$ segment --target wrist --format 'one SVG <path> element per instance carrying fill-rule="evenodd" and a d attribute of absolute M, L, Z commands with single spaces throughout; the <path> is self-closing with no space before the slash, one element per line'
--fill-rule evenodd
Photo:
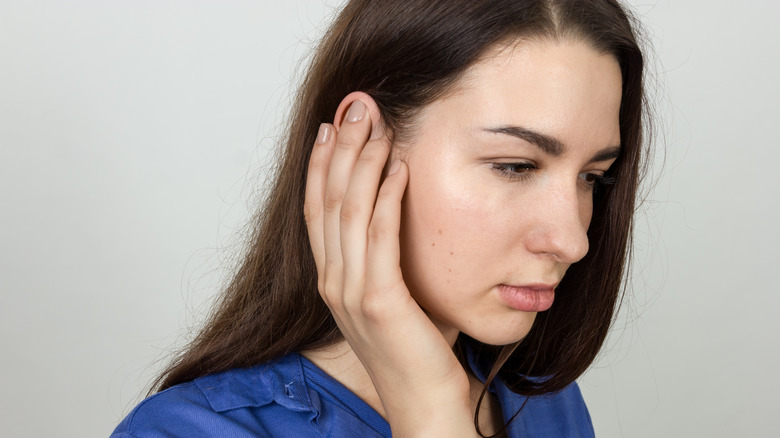
<path fill-rule="evenodd" d="M 427 401 L 418 399 L 414 401 L 409 400 L 397 409 L 385 409 L 394 438 L 402 437 L 407 438 L 466 437 L 471 438 L 478 437 L 474 424 L 473 418 L 474 414 L 468 396 L 462 397 L 439 398 L 435 399 L 426 397 Z"/>

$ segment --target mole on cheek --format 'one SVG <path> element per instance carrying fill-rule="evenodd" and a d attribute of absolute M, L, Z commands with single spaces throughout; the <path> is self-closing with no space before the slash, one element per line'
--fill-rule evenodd
<path fill-rule="evenodd" d="M 450 255 L 454 255 L 454 252 L 450 252 Z"/>

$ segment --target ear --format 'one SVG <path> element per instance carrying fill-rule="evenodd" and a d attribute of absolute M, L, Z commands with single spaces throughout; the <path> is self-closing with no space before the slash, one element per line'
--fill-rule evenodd
<path fill-rule="evenodd" d="M 374 100 L 365 92 L 356 91 L 349 94 L 342 100 L 338 107 L 335 115 L 333 124 L 337 132 L 338 132 L 348 109 L 354 101 L 359 100 L 366 105 L 373 126 L 372 133 L 372 137 L 375 137 L 374 134 L 378 129 L 384 130 L 384 126 L 378 106 Z"/>

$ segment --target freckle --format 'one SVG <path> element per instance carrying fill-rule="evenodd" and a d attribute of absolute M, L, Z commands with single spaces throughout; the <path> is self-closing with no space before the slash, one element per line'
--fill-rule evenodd
<path fill-rule="evenodd" d="M 432 243 L 432 247 L 435 247 L 435 243 Z"/>
<path fill-rule="evenodd" d="M 442 230 L 440 229 L 438 229 L 438 234 L 441 235 L 442 234 Z"/>
<path fill-rule="evenodd" d="M 453 270 L 448 268 L 448 272 L 453 272 L 451 271 Z"/>
<path fill-rule="evenodd" d="M 450 252 L 450 255 L 454 255 L 454 252 Z"/>

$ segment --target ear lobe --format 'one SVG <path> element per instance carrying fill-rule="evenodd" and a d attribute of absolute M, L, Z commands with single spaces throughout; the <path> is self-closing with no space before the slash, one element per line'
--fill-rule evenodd
<path fill-rule="evenodd" d="M 381 123 L 381 115 L 378 107 L 374 99 L 364 92 L 357 91 L 349 94 L 342 100 L 338 107 L 335 115 L 333 124 L 337 132 L 339 130 L 348 109 L 354 101 L 359 100 L 366 105 L 373 126 L 375 126 L 379 123 Z"/>

